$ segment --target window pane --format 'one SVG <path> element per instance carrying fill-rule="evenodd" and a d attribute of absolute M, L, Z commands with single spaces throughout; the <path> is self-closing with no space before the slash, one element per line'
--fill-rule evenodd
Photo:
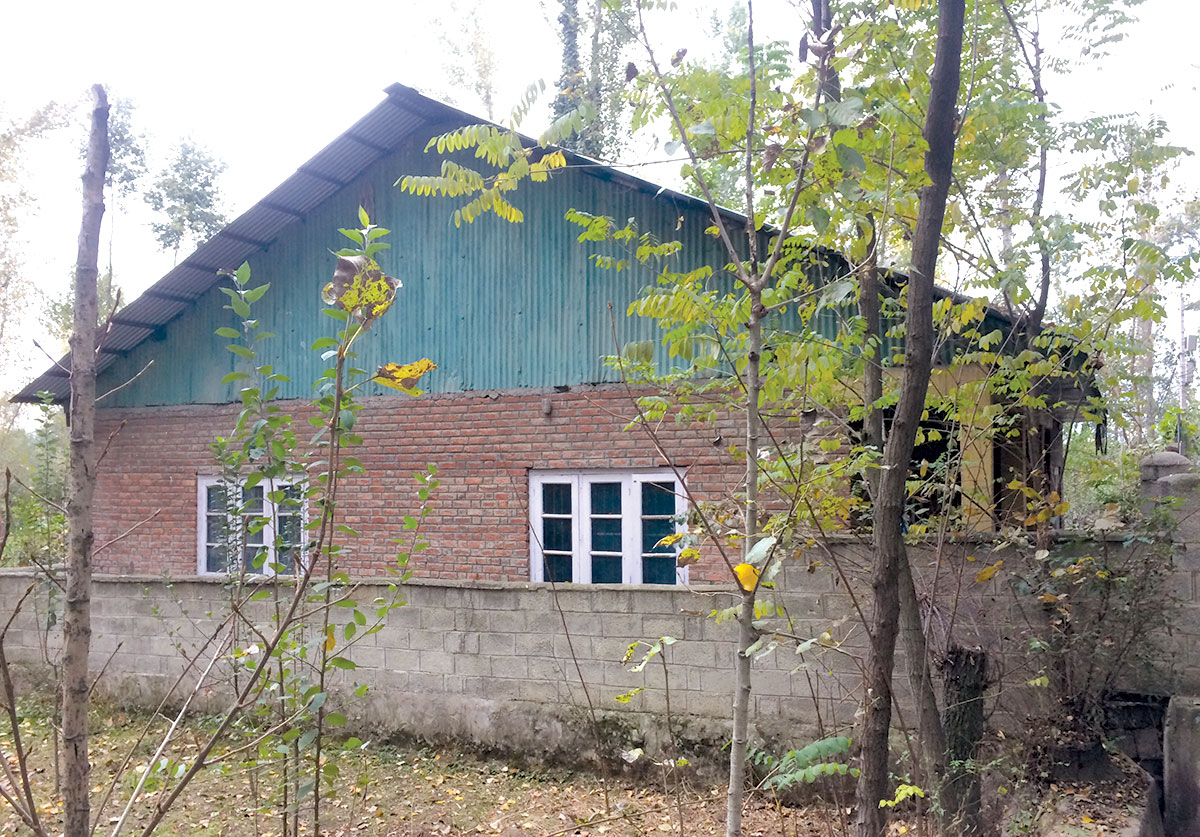
<path fill-rule="evenodd" d="M 211 485 L 207 487 L 207 511 L 212 512 L 224 512 L 227 508 L 226 494 L 224 486 L 218 485 Z"/>
<path fill-rule="evenodd" d="M 243 501 L 245 505 L 245 512 L 249 514 L 262 514 L 263 506 L 263 487 L 260 485 L 243 491 Z"/>
<path fill-rule="evenodd" d="M 277 532 L 280 543 L 286 545 L 295 545 L 300 543 L 300 518 L 296 515 L 279 515 L 277 521 Z"/>
<path fill-rule="evenodd" d="M 211 545 L 206 547 L 206 564 L 205 568 L 207 572 L 218 573 L 226 571 L 226 549 L 224 545 Z"/>
<path fill-rule="evenodd" d="M 572 520 L 567 518 L 543 518 L 543 539 L 542 548 L 547 551 L 571 552 L 573 547 L 572 538 Z"/>
<path fill-rule="evenodd" d="M 643 557 L 643 583 L 650 584 L 674 584 L 676 580 L 676 561 L 674 555 L 658 556 Z"/>
<path fill-rule="evenodd" d="M 275 562 L 278 566 L 277 572 L 287 574 L 294 572 L 296 547 L 286 547 L 277 550 Z"/>
<path fill-rule="evenodd" d="M 642 487 L 642 515 L 675 515 L 675 481 L 644 483 Z"/>
<path fill-rule="evenodd" d="M 590 484 L 591 496 L 591 514 L 621 514 L 621 483 L 594 483 Z"/>
<path fill-rule="evenodd" d="M 266 563 L 267 553 L 265 549 L 261 546 L 246 546 L 243 551 L 244 568 L 248 572 L 263 572 Z"/>
<path fill-rule="evenodd" d="M 572 558 L 568 555 L 546 555 L 544 559 L 544 577 L 546 581 L 563 582 L 572 582 Z"/>
<path fill-rule="evenodd" d="M 592 583 L 620 583 L 622 579 L 622 559 L 618 556 L 592 556 Z"/>
<path fill-rule="evenodd" d="M 543 487 L 543 514 L 572 514 L 571 493 L 571 483 L 545 483 Z"/>
<path fill-rule="evenodd" d="M 226 518 L 222 515 L 213 515 L 211 514 L 206 516 L 206 542 L 212 544 L 223 542 L 226 537 Z"/>
<path fill-rule="evenodd" d="M 591 518 L 591 551 L 596 552 L 622 552 L 622 520 L 618 518 Z"/>
<path fill-rule="evenodd" d="M 643 539 L 641 552 L 646 553 L 669 553 L 674 554 L 674 548 L 670 546 L 655 546 L 662 538 L 674 532 L 674 523 L 669 519 L 643 519 L 642 523 Z"/>
<path fill-rule="evenodd" d="M 246 519 L 245 536 L 245 543 L 250 544 L 264 544 L 264 531 L 265 527 L 261 518 L 253 520 Z"/>

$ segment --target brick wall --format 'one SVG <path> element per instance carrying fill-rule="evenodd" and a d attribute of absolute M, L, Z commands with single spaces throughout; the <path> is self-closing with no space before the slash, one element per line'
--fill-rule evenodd
<path fill-rule="evenodd" d="M 420 555 L 415 574 L 423 578 L 520 581 L 529 579 L 528 470 L 548 468 L 653 468 L 673 464 L 685 472 L 689 487 L 703 497 L 719 497 L 738 482 L 744 466 L 730 456 L 728 440 L 741 437 L 734 423 L 688 427 L 665 421 L 658 431 L 669 462 L 663 460 L 644 432 L 624 429 L 634 413 L 624 388 L 597 386 L 562 392 L 518 391 L 408 397 L 366 397 L 355 429 L 366 443 L 353 452 L 363 461 L 368 475 L 344 482 L 340 506 L 348 523 L 360 532 L 346 566 L 357 575 L 381 574 L 394 564 L 394 538 L 402 536 L 401 516 L 418 508 L 413 473 L 436 464 L 441 482 L 426 532 L 431 548 Z M 98 554 L 95 565 L 100 572 L 193 575 L 196 570 L 196 478 L 218 472 L 209 447 L 216 436 L 229 434 L 237 411 L 232 404 L 100 410 L 97 443 L 107 447 L 97 483 L 97 544 L 105 544 L 135 526 L 135 530 Z M 728 571 L 711 556 L 691 571 L 694 581 L 724 579 Z M 301 402 L 284 402 L 295 414 L 297 435 L 307 437 L 309 408 Z"/>

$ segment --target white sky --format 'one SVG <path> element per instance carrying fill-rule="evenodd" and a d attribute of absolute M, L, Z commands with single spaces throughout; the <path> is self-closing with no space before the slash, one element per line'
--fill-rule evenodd
<path fill-rule="evenodd" d="M 241 213 L 378 102 L 386 85 L 398 81 L 435 96 L 446 90 L 437 15 L 453 20 L 453 10 L 475 7 L 473 0 L 337 4 L 292 0 L 211 0 L 202 4 L 75 0 L 53 3 L 15 2 L 5 9 L 6 44 L 0 52 L 0 115 L 17 116 L 49 101 L 80 102 L 94 81 L 136 104 L 135 125 L 148 134 L 152 171 L 180 137 L 191 137 L 229 164 L 223 183 L 229 217 Z M 1177 143 L 1187 145 L 1200 135 L 1197 89 L 1200 77 L 1193 36 L 1200 23 L 1200 6 L 1175 0 L 1147 0 L 1129 37 L 1100 68 L 1046 85 L 1071 118 L 1093 113 L 1133 112 L 1165 116 Z M 53 292 L 67 288 L 78 226 L 81 127 L 41 146 L 30 156 L 28 187 L 39 203 L 26 226 L 30 263 L 37 271 L 37 287 Z M 493 32 L 497 69 L 497 116 L 504 114 L 528 84 L 540 78 L 552 85 L 558 75 L 557 0 L 478 0 L 477 12 L 485 31 Z M 146 225 L 148 213 L 135 197 L 136 206 L 109 206 L 109 217 L 117 216 L 113 248 L 116 276 L 131 299 L 171 267 L 171 255 L 159 253 Z M 723 0 L 680 0 L 672 36 L 695 54 L 708 48 L 703 25 Z M 787 0 L 758 0 L 755 13 L 772 37 L 798 35 L 799 12 Z M 13 387 L 48 365 L 30 343 L 0 371 L 0 390 Z M 1200 165 L 1193 157 L 1176 176 L 1186 194 L 1200 193 Z M 469 92 L 459 92 L 457 104 L 467 110 L 480 110 Z M 38 331 L 33 320 L 26 325 L 31 337 Z"/>

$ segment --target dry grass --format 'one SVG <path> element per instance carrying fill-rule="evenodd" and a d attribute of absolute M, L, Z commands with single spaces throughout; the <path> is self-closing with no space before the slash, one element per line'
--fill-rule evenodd
<path fill-rule="evenodd" d="M 429 835 L 723 835 L 725 797 L 722 788 L 690 782 L 672 794 L 627 774 L 609 782 L 607 806 L 603 783 L 594 775 L 553 770 L 518 770 L 499 760 L 481 758 L 465 751 L 370 743 L 336 753 L 340 775 L 322 812 L 322 835 L 392 835 L 414 837 Z M 279 802 L 271 797 L 279 776 L 272 768 L 230 762 L 208 769 L 190 787 L 156 833 L 240 837 L 264 837 L 281 833 Z M 108 833 L 154 752 L 154 738 L 137 742 L 148 721 L 161 730 L 167 721 L 98 707 L 93 722 L 93 811 L 132 747 L 132 768 L 118 779 L 113 800 L 101 813 L 98 834 Z M 744 834 L 840 837 L 846 833 L 830 804 L 788 808 L 767 797 L 751 796 L 746 814 Z M 44 821 L 53 834 L 60 823 L 61 802 L 54 794 L 53 750 L 46 704 L 29 705 L 22 724 L 23 736 L 34 745 L 30 763 Z M 154 773 L 150 792 L 137 804 L 125 833 L 135 833 L 165 788 Z M 180 753 L 185 760 L 203 738 L 207 719 L 194 719 L 180 732 Z M 0 824 L 5 834 L 22 833 L 12 811 L 1 810 Z"/>

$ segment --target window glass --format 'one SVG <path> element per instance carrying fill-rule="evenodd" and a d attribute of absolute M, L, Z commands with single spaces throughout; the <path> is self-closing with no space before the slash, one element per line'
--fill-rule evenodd
<path fill-rule="evenodd" d="M 572 542 L 573 538 L 571 518 L 559 518 L 545 517 L 543 521 L 543 532 L 542 536 L 543 548 L 546 552 L 559 552 L 569 554 L 572 550 Z"/>
<path fill-rule="evenodd" d="M 543 514 L 572 514 L 571 496 L 571 483 L 548 483 L 543 486 Z"/>
<path fill-rule="evenodd" d="M 655 516 L 660 515 L 670 516 L 675 514 L 676 499 L 675 494 L 675 482 L 649 482 L 643 484 L 642 499 L 642 514 Z"/>
<path fill-rule="evenodd" d="M 592 555 L 592 572 L 591 583 L 615 584 L 623 581 L 623 557 L 619 555 Z"/>
<path fill-rule="evenodd" d="M 544 576 L 546 581 L 561 582 L 572 582 L 572 563 L 570 555 L 557 555 L 545 554 Z"/>
<path fill-rule="evenodd" d="M 655 584 L 676 584 L 685 573 L 676 568 L 678 544 L 660 545 L 660 541 L 677 530 L 676 514 L 680 501 L 680 484 L 667 473 L 582 471 L 574 474 L 559 472 L 540 474 L 535 471 L 530 472 L 531 507 L 535 510 L 531 540 L 531 577 L 537 581 L 569 581 L 610 584 L 633 581 Z"/>
<path fill-rule="evenodd" d="M 591 514 L 596 515 L 621 515 L 621 492 L 622 486 L 620 482 L 592 482 L 590 486 L 591 502 Z"/>
<path fill-rule="evenodd" d="M 299 487 L 287 486 L 271 492 L 261 484 L 244 490 L 228 486 L 212 477 L 200 479 L 200 547 L 199 570 L 208 573 L 227 573 L 230 569 L 230 555 L 240 555 L 241 569 L 248 572 L 272 573 L 293 571 L 304 537 L 302 493 Z"/>
<path fill-rule="evenodd" d="M 673 546 L 660 544 L 661 540 L 675 531 L 674 517 L 676 500 L 675 482 L 649 482 L 643 484 L 641 501 L 642 511 L 642 581 L 647 584 L 674 584 L 676 579 L 675 551 Z"/>

